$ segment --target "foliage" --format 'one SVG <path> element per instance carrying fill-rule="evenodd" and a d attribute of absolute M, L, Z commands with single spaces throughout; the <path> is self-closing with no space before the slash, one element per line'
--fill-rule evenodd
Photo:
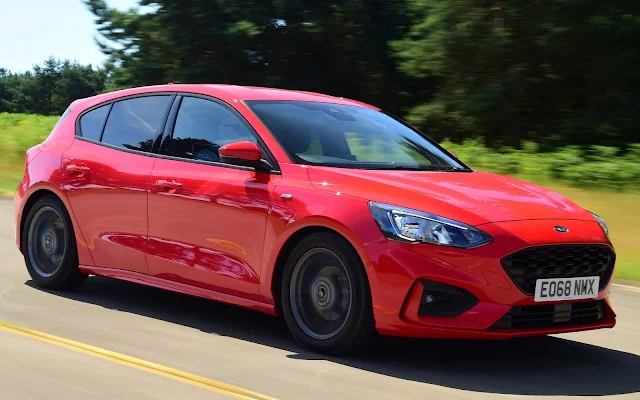
<path fill-rule="evenodd" d="M 543 142 L 549 147 L 569 143 L 582 145 L 601 144 L 618 146 L 638 141 L 640 75 L 637 66 L 640 61 L 640 2 L 633 0 L 600 1 L 550 0 L 413 0 L 410 7 L 416 21 L 403 39 L 391 43 L 401 70 L 418 81 L 429 79 L 437 81 L 436 89 L 429 100 L 418 104 L 408 112 L 409 120 L 436 138 L 446 137 L 456 140 L 472 137 L 484 137 L 486 143 L 497 146 L 501 143 L 517 146 L 524 140 Z"/>
<path fill-rule="evenodd" d="M 49 116 L 18 114 L 0 113 L 0 161 L 14 161 L 23 162 L 26 150 L 35 145 L 42 142 L 52 130 L 59 118 L 56 116 Z"/>
<path fill-rule="evenodd" d="M 640 191 L 640 144 L 629 145 L 626 151 L 614 147 L 594 146 L 583 148 L 575 146 L 568 146 L 549 152 L 542 152 L 537 144 L 532 142 L 524 142 L 521 150 L 508 147 L 488 148 L 478 139 L 457 143 L 447 141 L 441 142 L 442 146 L 453 152 L 464 162 L 472 168 L 517 177 L 538 183 L 561 182 L 569 186 L 616 191 Z"/>
<path fill-rule="evenodd" d="M 89 9 L 96 15 L 101 46 L 113 64 L 119 67 L 114 70 L 113 81 L 116 87 L 168 83 L 221 83 L 265 86 L 314 91 L 364 100 L 383 106 L 393 113 L 402 114 L 416 90 L 407 79 L 396 71 L 396 63 L 388 49 L 388 42 L 402 38 L 409 24 L 406 8 L 407 0 L 351 0 L 329 1 L 291 0 L 176 0 L 141 1 L 143 8 L 124 11 L 109 8 L 104 0 L 86 0 Z"/>
<path fill-rule="evenodd" d="M 97 18 L 102 48 L 116 67 L 113 79 L 115 86 L 165 83 L 169 81 L 233 83 L 301 89 L 349 97 L 375 104 L 394 114 L 401 115 L 438 140 L 446 138 L 459 142 L 468 138 L 482 138 L 491 147 L 506 145 L 518 148 L 523 141 L 534 140 L 549 149 L 570 144 L 582 146 L 597 144 L 622 148 L 639 141 L 640 105 L 637 94 L 640 90 L 640 2 L 633 0 L 530 0 L 337 0 L 333 1 L 293 0 L 140 0 L 142 8 L 120 11 L 107 7 L 105 0 L 84 0 Z"/>
<path fill-rule="evenodd" d="M 24 172 L 24 158 L 26 150 L 36 144 L 42 142 L 53 128 L 59 117 L 52 116 L 0 113 L 0 194 L 5 193 L 12 193 L 16 188 Z"/>
<path fill-rule="evenodd" d="M 50 58 L 44 62 L 42 66 L 35 65 L 33 70 L 23 73 L 12 73 L 0 67 L 0 112 L 23 113 L 33 113 L 45 115 L 60 115 L 74 100 L 95 95 L 102 92 L 105 88 L 107 76 L 107 70 L 103 68 L 94 69 L 91 65 L 82 65 L 68 61 L 60 61 Z"/>

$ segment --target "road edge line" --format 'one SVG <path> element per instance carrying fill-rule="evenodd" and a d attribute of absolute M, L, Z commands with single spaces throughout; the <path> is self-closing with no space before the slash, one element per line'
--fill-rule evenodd
<path fill-rule="evenodd" d="M 19 335 L 100 358 L 109 361 L 124 365 L 195 386 L 221 394 L 244 400 L 278 400 L 275 398 L 246 389 L 169 367 L 86 344 L 35 330 L 8 322 L 0 320 L 0 330 Z"/>
<path fill-rule="evenodd" d="M 611 285 L 614 287 L 621 288 L 627 290 L 636 292 L 640 292 L 640 287 L 633 286 L 629 285 L 615 284 L 615 283 Z"/>

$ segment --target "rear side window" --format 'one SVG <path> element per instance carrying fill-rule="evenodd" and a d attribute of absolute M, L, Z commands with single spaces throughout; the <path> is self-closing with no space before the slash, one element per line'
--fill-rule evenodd
<path fill-rule="evenodd" d="M 94 140 L 99 141 L 101 133 L 110 105 L 105 105 L 89 112 L 83 115 L 80 119 L 80 132 L 83 137 Z"/>
<path fill-rule="evenodd" d="M 67 107 L 66 109 L 60 117 L 57 122 L 55 126 L 54 125 L 54 129 L 68 116 L 71 111 L 70 107 Z"/>
<path fill-rule="evenodd" d="M 114 103 L 106 124 L 101 142 L 126 149 L 150 152 L 157 137 L 171 98 L 171 96 L 149 96 L 147 97 L 141 97 L 120 101 Z"/>
<path fill-rule="evenodd" d="M 215 102 L 199 98 L 186 97 L 182 100 L 177 117 L 168 153 L 172 156 L 188 159 L 213 162 L 220 162 L 218 150 L 221 146 L 238 141 L 249 141 L 256 143 L 257 139 L 249 128 L 243 123 L 237 115 L 226 107 Z"/>

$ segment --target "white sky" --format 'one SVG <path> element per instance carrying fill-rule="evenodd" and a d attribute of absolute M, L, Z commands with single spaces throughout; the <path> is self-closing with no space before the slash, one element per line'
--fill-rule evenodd
<path fill-rule="evenodd" d="M 63 60 L 68 59 L 77 61 L 83 64 L 100 65 L 106 58 L 100 51 L 94 40 L 97 33 L 94 24 L 94 17 L 82 0 L 0 0 L 0 68 L 5 68 L 14 72 L 22 72 L 31 69 L 34 64 L 41 64 L 50 56 Z M 108 4 L 119 9 L 127 9 L 137 5 L 137 0 L 107 0 Z"/>

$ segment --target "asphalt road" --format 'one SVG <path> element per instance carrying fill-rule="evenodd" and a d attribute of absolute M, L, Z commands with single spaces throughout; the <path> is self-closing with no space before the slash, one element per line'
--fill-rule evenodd
<path fill-rule="evenodd" d="M 496 342 L 471 342 L 408 340 L 386 340 L 365 355 L 346 358 L 324 358 L 301 349 L 289 335 L 283 321 L 235 307 L 100 277 L 91 277 L 80 290 L 69 293 L 46 292 L 33 285 L 14 243 L 12 201 L 0 200 L 0 320 L 140 359 L 282 399 L 460 399 L 547 398 L 559 396 L 605 396 L 618 399 L 640 397 L 640 290 L 614 288 L 612 297 L 619 319 L 614 329 L 543 338 Z M 228 398 L 224 394 L 196 385 L 119 363 L 108 357 L 103 357 L 0 329 L 0 397 L 4 399 L 58 398 L 75 399 L 204 399 Z"/>

